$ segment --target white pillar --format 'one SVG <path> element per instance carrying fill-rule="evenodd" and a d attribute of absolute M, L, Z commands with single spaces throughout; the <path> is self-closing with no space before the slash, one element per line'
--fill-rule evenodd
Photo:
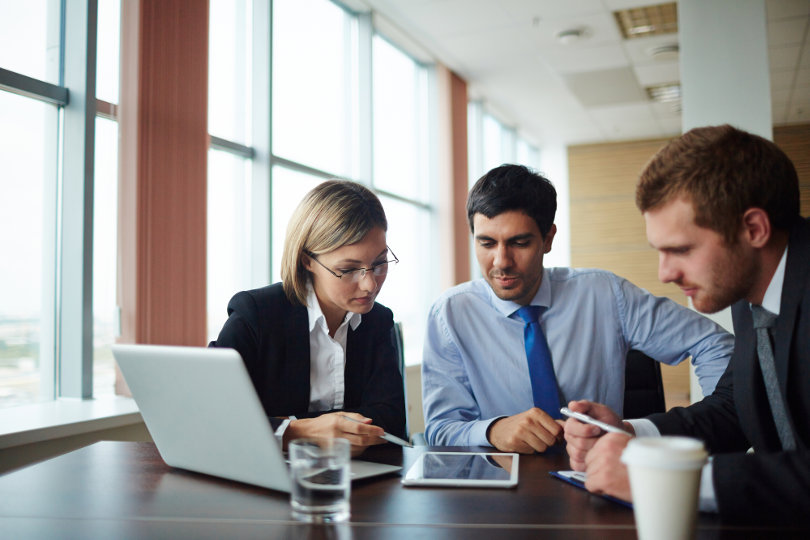
<path fill-rule="evenodd" d="M 772 140 L 772 123 L 765 0 L 678 0 L 678 10 L 683 117 L 682 122 L 684 132 L 695 127 L 727 123 Z M 730 331 L 732 327 L 730 309 L 708 316 Z M 703 397 L 692 368 L 691 373 L 691 398 L 694 403 Z"/>
<path fill-rule="evenodd" d="M 678 6 L 683 117 L 683 131 L 694 127 L 727 123 L 769 139 L 772 139 L 772 123 L 767 41 L 765 0 L 680 0 Z"/>

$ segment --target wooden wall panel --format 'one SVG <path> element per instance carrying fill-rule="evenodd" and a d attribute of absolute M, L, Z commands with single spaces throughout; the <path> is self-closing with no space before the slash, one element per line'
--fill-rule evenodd
<path fill-rule="evenodd" d="M 628 246 L 636 247 L 647 245 L 643 219 L 616 219 L 616 216 L 633 216 L 638 213 L 633 199 L 626 197 L 620 198 L 607 198 L 603 201 L 592 199 L 581 199 L 572 203 L 570 219 L 577 224 L 577 235 L 572 234 L 571 243 L 572 250 L 584 252 L 591 248 L 597 248 L 601 251 L 612 251 Z"/>
<path fill-rule="evenodd" d="M 141 0 L 139 49 L 137 180 L 137 297 L 135 339 L 139 343 L 190 345 L 204 346 L 206 339 L 206 235 L 207 175 L 208 3 L 200 0 Z"/>
<path fill-rule="evenodd" d="M 452 213 L 453 218 L 454 258 L 454 274 L 455 284 L 471 280 L 469 263 L 470 257 L 469 243 L 470 234 L 466 210 L 466 203 L 468 188 L 468 128 L 467 124 L 468 114 L 468 97 L 466 80 L 451 72 L 451 111 L 453 138 L 452 154 L 453 168 L 453 184 L 452 189 L 454 203 Z"/>
<path fill-rule="evenodd" d="M 658 281 L 658 254 L 648 245 L 643 218 L 635 206 L 635 186 L 639 174 L 649 159 L 666 143 L 668 138 L 616 143 L 575 146 L 568 148 L 571 237 L 571 261 L 573 267 L 594 267 L 609 270 L 656 295 L 668 297 L 683 305 L 687 305 L 686 298 L 676 286 Z M 689 404 L 689 369 L 685 362 L 678 366 L 662 366 L 667 407 Z"/>
<path fill-rule="evenodd" d="M 447 253 L 451 255 L 443 258 L 438 269 L 441 290 L 469 280 L 470 276 L 469 230 L 466 215 L 466 201 L 468 185 L 467 94 L 467 82 L 441 64 L 436 64 L 436 73 L 438 100 L 438 142 L 437 163 L 439 171 L 438 176 L 438 191 L 439 243 L 441 253 Z"/>
<path fill-rule="evenodd" d="M 790 158 L 796 167 L 799 178 L 800 186 L 801 214 L 806 217 L 810 215 L 810 124 L 789 126 L 782 126 L 774 129 L 774 141 Z"/>
<path fill-rule="evenodd" d="M 607 197 L 634 197 L 635 181 L 645 164 L 669 139 L 651 139 L 653 140 L 630 141 L 612 144 L 600 144 L 573 146 L 569 148 L 569 167 L 574 166 L 574 170 L 569 169 L 569 176 L 578 178 L 577 182 L 571 182 L 569 187 L 571 200 L 602 200 Z"/>
<path fill-rule="evenodd" d="M 650 158 L 668 140 L 657 139 L 646 141 L 631 141 L 622 143 L 575 146 L 568 148 L 572 266 L 604 268 L 629 279 L 637 285 L 651 291 L 659 291 L 683 304 L 685 299 L 675 287 L 663 288 L 657 278 L 657 256 L 647 243 L 643 219 L 635 206 L 635 186 L 638 174 Z"/>
<path fill-rule="evenodd" d="M 136 343 L 137 297 L 137 214 L 138 116 L 138 80 L 140 23 L 140 2 L 136 1 L 121 2 L 121 46 L 120 85 L 118 111 L 119 125 L 119 180 L 118 203 L 117 303 L 120 309 L 120 334 L 117 343 Z M 115 394 L 132 396 L 116 363 Z"/>
<path fill-rule="evenodd" d="M 689 363 L 685 361 L 678 365 L 672 366 L 662 364 L 662 378 L 665 391 L 665 406 L 667 410 L 676 406 L 687 406 L 691 404 L 690 371 Z"/>

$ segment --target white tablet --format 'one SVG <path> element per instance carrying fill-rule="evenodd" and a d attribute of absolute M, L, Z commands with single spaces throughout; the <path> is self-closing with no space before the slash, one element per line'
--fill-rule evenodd
<path fill-rule="evenodd" d="M 512 453 L 441 452 L 426 452 L 418 457 L 402 480 L 404 486 L 481 487 L 507 488 L 516 486 L 518 482 L 518 454 Z"/>

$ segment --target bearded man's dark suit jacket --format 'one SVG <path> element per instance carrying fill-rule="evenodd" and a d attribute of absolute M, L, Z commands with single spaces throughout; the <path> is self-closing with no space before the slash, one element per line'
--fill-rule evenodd
<path fill-rule="evenodd" d="M 275 429 L 281 422 L 277 417 L 295 416 L 299 418 L 314 417 L 329 411 L 308 412 L 310 393 L 310 355 L 308 313 L 306 306 L 291 303 L 285 294 L 281 283 L 262 288 L 238 293 L 228 303 L 229 317 L 216 340 L 209 346 L 235 348 L 241 355 L 267 415 Z M 376 302 L 371 311 L 362 315 L 361 324 L 354 330 L 348 329 L 346 350 L 344 410 L 359 413 L 372 419 L 374 424 L 393 434 L 405 436 L 405 416 L 403 382 L 394 341 L 392 311 Z"/>
<path fill-rule="evenodd" d="M 735 352 L 714 393 L 700 402 L 686 408 L 676 408 L 667 413 L 649 416 L 663 434 L 683 434 L 703 439 L 713 456 L 713 481 L 721 518 L 725 521 L 776 523 L 807 526 L 810 522 L 810 223 L 801 218 L 791 229 L 779 316 L 773 329 L 774 356 L 778 379 L 793 426 L 797 447 L 795 451 L 783 451 L 770 408 L 756 351 L 756 338 L 749 304 L 745 301 L 737 302 L 732 308 L 735 336 Z M 754 454 L 743 453 L 752 446 Z"/>

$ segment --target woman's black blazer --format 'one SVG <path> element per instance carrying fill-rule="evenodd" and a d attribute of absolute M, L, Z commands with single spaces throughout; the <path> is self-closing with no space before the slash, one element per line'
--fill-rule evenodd
<path fill-rule="evenodd" d="M 242 357 L 263 406 L 274 427 L 281 423 L 276 417 L 295 416 L 299 418 L 312 417 L 331 411 L 308 412 L 310 389 L 310 355 L 308 314 L 306 306 L 291 303 L 284 292 L 280 282 L 266 287 L 238 293 L 228 303 L 229 317 L 216 340 L 210 346 L 236 349 Z M 344 410 L 359 413 L 372 419 L 374 424 L 391 433 L 404 437 L 405 425 L 404 394 L 402 375 L 394 342 L 392 311 L 376 302 L 371 311 L 362 315 L 362 321 L 356 330 L 348 329 L 346 352 Z"/>

